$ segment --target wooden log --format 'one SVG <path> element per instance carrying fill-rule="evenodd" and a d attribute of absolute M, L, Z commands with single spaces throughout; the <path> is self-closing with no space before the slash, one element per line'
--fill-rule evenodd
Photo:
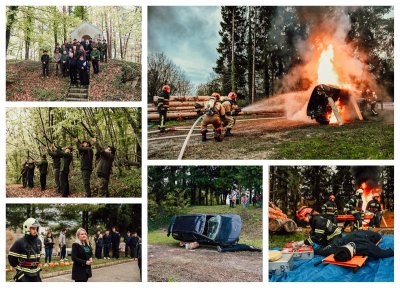
<path fill-rule="evenodd" d="M 340 113 L 334 101 L 331 97 L 328 97 L 328 101 L 332 109 L 332 113 L 333 112 L 339 126 L 341 126 L 343 125 L 343 121 L 341 117 Z"/>
<path fill-rule="evenodd" d="M 175 107 L 170 107 L 169 106 L 168 111 L 183 111 L 185 110 L 193 112 L 194 111 L 194 107 L 188 106 L 182 106 L 184 107 L 178 106 L 177 107 L 173 106 Z M 148 110 L 148 112 L 157 112 L 157 107 L 149 107 Z"/>
<path fill-rule="evenodd" d="M 167 119 L 174 119 L 198 117 L 196 112 L 185 112 L 181 113 L 179 112 L 177 113 L 168 113 L 167 115 Z M 155 113 L 156 114 L 148 114 L 148 120 L 155 120 L 159 119 L 159 115 Z"/>
<path fill-rule="evenodd" d="M 180 102 L 195 101 L 193 102 L 200 101 L 208 101 L 210 98 L 210 96 L 172 96 L 172 94 L 169 98 L 170 101 L 176 101 Z M 158 96 L 153 96 L 153 102 L 156 103 L 157 103 L 158 99 Z"/>
<path fill-rule="evenodd" d="M 296 231 L 297 227 L 296 223 L 291 219 L 282 219 L 272 218 L 270 219 L 269 220 L 269 230 L 273 232 L 275 232 L 283 230 L 289 233 L 292 233 Z"/>

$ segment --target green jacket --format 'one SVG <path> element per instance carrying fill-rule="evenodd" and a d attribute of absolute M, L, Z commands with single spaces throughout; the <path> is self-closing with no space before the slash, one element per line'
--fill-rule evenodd
<path fill-rule="evenodd" d="M 95 143 L 96 149 L 96 155 L 100 156 L 99 157 L 99 160 L 96 167 L 97 176 L 104 178 L 109 178 L 111 174 L 113 162 L 115 157 L 113 153 L 106 152 L 97 142 Z"/>
<path fill-rule="evenodd" d="M 70 170 L 69 171 L 69 167 L 71 163 L 73 158 L 72 153 L 67 153 L 63 151 L 59 153 L 62 157 L 61 159 L 60 172 L 63 172 L 68 174 Z"/>
<path fill-rule="evenodd" d="M 98 50 L 92 50 L 90 54 L 91 59 L 97 60 L 98 62 L 100 59 L 100 51 Z"/>
<path fill-rule="evenodd" d="M 40 175 L 47 175 L 48 169 L 48 161 L 46 160 L 42 160 L 38 162 L 37 161 L 36 165 L 39 169 L 40 173 Z"/>

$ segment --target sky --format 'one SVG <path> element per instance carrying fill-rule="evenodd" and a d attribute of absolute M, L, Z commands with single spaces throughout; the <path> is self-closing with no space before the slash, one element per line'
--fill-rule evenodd
<path fill-rule="evenodd" d="M 219 34 L 221 18 L 220 11 L 220 7 L 215 6 L 211 7 L 203 6 L 199 7 L 165 6 L 150 6 L 148 9 L 148 52 L 149 54 L 162 52 L 178 66 L 183 69 L 187 78 L 196 86 L 207 81 L 212 70 L 216 63 L 218 55 L 216 49 L 220 40 Z"/>

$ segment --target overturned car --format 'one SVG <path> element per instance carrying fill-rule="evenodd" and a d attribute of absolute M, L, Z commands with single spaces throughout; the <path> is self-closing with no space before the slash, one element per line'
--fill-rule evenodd
<path fill-rule="evenodd" d="M 360 120 L 364 120 L 356 99 L 353 94 L 353 90 L 331 85 L 320 84 L 315 87 L 312 92 L 307 107 L 307 115 L 321 124 L 327 124 L 332 123 L 332 117 L 335 121 L 334 122 L 342 125 L 344 121 L 348 121 L 352 119 L 357 115 Z"/>
<path fill-rule="evenodd" d="M 238 244 L 240 233 L 241 233 L 242 223 L 240 216 L 233 214 L 195 214 L 193 215 L 176 215 L 172 217 L 168 230 L 167 237 L 171 235 L 174 239 L 185 242 L 197 242 L 201 244 L 220 246 L 230 246 Z"/>

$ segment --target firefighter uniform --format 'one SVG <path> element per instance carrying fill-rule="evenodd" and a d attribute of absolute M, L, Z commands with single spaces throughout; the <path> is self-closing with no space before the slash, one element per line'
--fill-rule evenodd
<path fill-rule="evenodd" d="M 336 203 L 333 201 L 329 200 L 321 207 L 323 217 L 330 220 L 331 221 L 335 224 L 337 224 L 336 216 L 338 215 L 338 211 Z"/>
<path fill-rule="evenodd" d="M 307 245 L 311 245 L 314 243 L 323 246 L 329 245 L 334 240 L 341 237 L 342 230 L 335 224 L 331 221 L 318 214 L 312 215 L 309 223 L 311 230 L 309 237 L 303 242 Z"/>
<path fill-rule="evenodd" d="M 234 103 L 234 102 L 228 98 L 226 99 L 221 99 L 221 105 L 224 107 L 226 116 L 225 117 L 222 122 L 224 127 L 226 128 L 226 131 L 225 136 L 228 136 L 233 135 L 230 132 L 233 128 L 235 124 L 236 121 L 234 117 L 233 117 L 236 113 L 234 107 L 233 109 Z"/>
<path fill-rule="evenodd" d="M 167 85 L 165 85 L 162 91 L 158 97 L 157 104 L 157 110 L 159 114 L 159 128 L 160 132 L 165 132 L 165 124 L 167 121 L 167 112 L 169 107 L 170 87 Z"/>
<path fill-rule="evenodd" d="M 38 238 L 38 234 L 34 236 L 30 234 L 30 227 L 39 227 L 39 224 L 35 218 L 29 218 L 24 224 L 24 236 L 16 241 L 11 247 L 8 256 L 8 260 L 11 266 L 16 268 L 16 273 L 13 279 L 17 282 L 41 282 L 40 273 L 41 269 L 39 264 L 40 258 L 40 253 L 42 246 L 41 240 Z"/>
<path fill-rule="evenodd" d="M 346 205 L 346 210 L 355 218 L 354 229 L 358 230 L 362 229 L 362 221 L 364 217 L 364 213 L 362 209 L 363 202 L 361 198 L 361 194 L 356 195 L 352 196 L 348 203 Z M 349 221 L 344 222 L 344 227 L 348 226 Z"/>
<path fill-rule="evenodd" d="M 381 210 L 382 212 L 380 201 L 374 198 L 374 199 L 368 202 L 366 209 L 368 211 L 369 211 L 374 214 L 374 217 L 370 220 L 369 227 L 375 227 L 379 228 L 380 227 L 381 215 Z"/>
<path fill-rule="evenodd" d="M 223 139 L 222 132 L 223 128 L 222 121 L 225 121 L 225 109 L 222 104 L 218 102 L 219 94 L 216 96 L 212 96 L 208 102 L 206 102 L 204 106 L 205 108 L 204 116 L 201 123 L 201 127 L 202 141 L 206 141 L 206 133 L 208 132 L 207 127 L 209 125 L 213 125 L 214 129 L 214 137 L 216 141 L 222 141 Z M 212 95 L 217 94 L 216 92 Z"/>

